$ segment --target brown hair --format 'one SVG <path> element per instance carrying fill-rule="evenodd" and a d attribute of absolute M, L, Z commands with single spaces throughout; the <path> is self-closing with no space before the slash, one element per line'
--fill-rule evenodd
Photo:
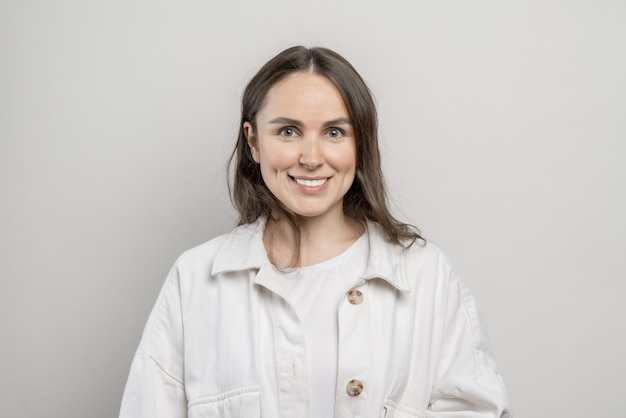
<path fill-rule="evenodd" d="M 355 180 L 344 197 L 343 206 L 345 214 L 360 222 L 371 221 L 379 224 L 391 242 L 409 247 L 417 240 L 424 241 L 418 229 L 395 219 L 389 212 L 378 144 L 378 126 L 376 109 L 371 93 L 362 78 L 348 61 L 334 51 L 322 47 L 307 48 L 303 46 L 296 46 L 284 50 L 266 63 L 250 81 L 244 91 L 242 99 L 241 118 L 237 143 L 230 159 L 229 168 L 234 166 L 234 177 L 232 186 L 228 183 L 232 201 L 239 213 L 239 224 L 252 223 L 263 215 L 269 219 L 277 215 L 289 223 L 294 234 L 296 248 L 295 259 L 299 260 L 301 229 L 301 220 L 299 216 L 288 210 L 275 198 L 263 182 L 260 167 L 253 159 L 243 128 L 244 122 L 249 122 L 256 133 L 256 116 L 263 106 L 268 91 L 278 82 L 294 72 L 309 71 L 327 78 L 334 84 L 340 93 L 348 110 L 355 134 L 357 159 Z"/>

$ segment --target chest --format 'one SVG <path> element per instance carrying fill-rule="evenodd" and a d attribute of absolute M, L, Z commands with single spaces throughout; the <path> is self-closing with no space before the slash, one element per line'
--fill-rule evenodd
<path fill-rule="evenodd" d="M 204 410 L 215 408 L 224 411 L 237 411 L 245 416 L 261 416 L 279 417 L 308 416 L 309 377 L 307 373 L 307 350 L 304 331 L 296 309 L 280 292 L 258 280 L 258 271 L 248 271 L 225 274 L 194 289 L 183 306 L 186 392 L 190 405 L 190 416 L 197 411 L 199 416 L 232 416 L 204 414 Z M 433 298 L 437 296 L 425 288 L 409 294 L 400 292 L 381 279 L 358 280 L 340 296 L 336 315 L 337 335 L 336 351 L 337 371 L 335 406 L 335 417 L 380 417 L 386 403 L 400 401 L 410 393 L 412 405 L 425 409 L 430 395 L 436 358 L 439 319 Z"/>

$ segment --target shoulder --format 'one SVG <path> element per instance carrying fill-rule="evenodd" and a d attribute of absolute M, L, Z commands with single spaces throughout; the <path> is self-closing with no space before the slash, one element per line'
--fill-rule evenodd
<path fill-rule="evenodd" d="M 407 261 L 422 264 L 432 264 L 445 269 L 452 269 L 452 265 L 450 261 L 441 249 L 436 245 L 429 241 L 421 243 L 417 241 L 404 250 L 405 257 Z"/>
<path fill-rule="evenodd" d="M 370 256 L 367 274 L 370 277 L 380 277 L 393 284 L 402 291 L 410 293 L 423 286 L 444 285 L 452 275 L 452 266 L 441 250 L 435 245 L 429 242 L 416 241 L 408 246 L 392 243 L 386 237 L 380 226 L 374 223 L 368 223 L 368 229 L 370 241 Z"/>
<path fill-rule="evenodd" d="M 437 245 L 427 242 L 422 244 L 417 242 L 403 251 L 404 264 L 407 277 L 412 287 L 431 286 L 448 286 L 450 282 L 456 280 L 457 276 L 452 264 L 444 253 Z"/>
<path fill-rule="evenodd" d="M 368 222 L 367 226 L 370 239 L 370 245 L 375 253 L 381 254 L 382 253 L 386 254 L 386 258 L 400 258 L 404 262 L 410 262 L 424 264 L 438 264 L 450 266 L 450 262 L 439 247 L 431 242 L 419 239 L 412 242 L 407 240 L 401 244 L 397 244 L 390 241 L 386 236 L 384 231 L 380 225 L 374 222 Z"/>
<path fill-rule="evenodd" d="M 230 240 L 234 231 L 232 231 L 227 233 L 217 236 L 203 243 L 185 251 L 179 256 L 176 262 L 177 266 L 188 266 L 205 262 L 214 258 L 224 244 Z"/>
<path fill-rule="evenodd" d="M 263 224 L 261 220 L 257 222 L 238 226 L 228 233 L 220 235 L 206 242 L 184 252 L 176 261 L 176 265 L 179 270 L 189 271 L 197 270 L 208 271 L 213 273 L 225 270 L 239 269 L 253 261 L 256 263 L 258 258 L 265 254 L 262 244 L 262 238 Z"/>

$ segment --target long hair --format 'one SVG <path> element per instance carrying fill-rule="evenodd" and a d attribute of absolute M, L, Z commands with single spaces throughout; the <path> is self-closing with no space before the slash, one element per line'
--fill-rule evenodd
<path fill-rule="evenodd" d="M 251 223 L 263 216 L 269 219 L 276 216 L 288 222 L 294 234 L 296 248 L 295 259 L 300 260 L 301 218 L 286 208 L 276 199 L 263 182 L 260 167 L 253 159 L 243 128 L 244 122 L 249 122 L 256 133 L 256 116 L 263 107 L 268 91 L 278 82 L 294 72 L 308 71 L 328 78 L 337 88 L 345 103 L 354 129 L 356 142 L 356 178 L 342 201 L 344 213 L 360 222 L 373 221 L 380 225 L 386 236 L 392 242 L 409 248 L 416 240 L 424 241 L 417 227 L 397 221 L 389 211 L 378 142 L 378 125 L 376 108 L 370 91 L 361 77 L 347 60 L 332 50 L 319 47 L 310 48 L 295 46 L 282 51 L 263 66 L 247 85 L 243 94 L 238 139 L 229 163 L 229 172 L 233 172 L 233 180 L 229 187 L 232 201 L 239 213 L 239 224 Z"/>

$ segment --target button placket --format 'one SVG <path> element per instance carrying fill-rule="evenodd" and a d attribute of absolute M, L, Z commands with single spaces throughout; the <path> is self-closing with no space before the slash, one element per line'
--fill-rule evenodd
<path fill-rule="evenodd" d="M 344 300 L 339 310 L 339 363 L 335 415 L 339 417 L 361 416 L 366 405 L 367 396 L 367 384 L 370 373 L 370 328 L 369 305 L 367 301 L 367 289 L 370 282 L 366 282 L 351 289 L 345 295 Z"/>
<path fill-rule="evenodd" d="M 304 338 L 299 320 L 287 300 L 274 293 L 274 301 L 272 305 L 274 309 L 275 342 L 276 358 L 280 359 L 277 364 L 278 382 L 278 395 L 281 411 L 287 416 L 306 416 L 308 412 L 308 381 L 305 367 L 306 361 L 306 352 Z"/>

